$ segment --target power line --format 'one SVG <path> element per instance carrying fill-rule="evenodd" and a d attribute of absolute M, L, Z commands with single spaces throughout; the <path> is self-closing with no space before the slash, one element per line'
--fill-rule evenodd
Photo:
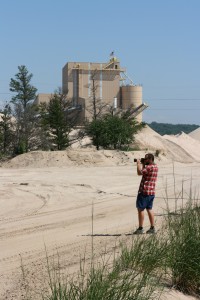
<path fill-rule="evenodd" d="M 200 98 L 149 98 L 148 100 L 144 100 L 147 102 L 150 101 L 200 101 Z M 13 93 L 5 92 L 0 92 L 0 94 L 4 94 L 13 95 Z"/>
<path fill-rule="evenodd" d="M 200 110 L 200 108 L 192 108 L 194 109 L 190 108 L 152 108 L 150 107 L 151 112 L 153 109 L 155 111 L 156 110 L 160 111 L 159 110 L 163 111 L 162 110 L 168 111 L 172 111 L 176 110 L 181 111 L 181 110 L 186 111 L 195 111 Z"/>
<path fill-rule="evenodd" d="M 153 99 L 151 98 L 146 101 L 200 101 L 200 98 L 153 98 Z"/>
<path fill-rule="evenodd" d="M 5 93 L 7 92 L 0 92 L 0 94 L 5 94 L 14 95 L 11 93 L 7 93 L 9 92 Z"/>

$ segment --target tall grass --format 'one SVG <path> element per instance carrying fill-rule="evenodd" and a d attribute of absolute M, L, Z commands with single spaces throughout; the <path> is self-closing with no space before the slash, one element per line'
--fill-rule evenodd
<path fill-rule="evenodd" d="M 173 215 L 168 216 L 168 228 L 169 244 L 168 248 L 169 250 L 166 263 L 171 272 L 171 276 L 172 284 L 178 289 L 189 294 L 196 295 L 200 295 L 200 209 L 197 204 L 193 204 L 189 202 L 186 208 L 181 210 L 180 215 L 177 217 L 171 216 Z"/>
<path fill-rule="evenodd" d="M 174 171 L 174 164 L 173 166 L 174 187 L 175 205 L 175 213 L 172 213 L 169 208 L 167 195 L 167 209 L 168 212 L 165 225 L 163 229 L 167 234 L 168 246 L 168 250 L 165 261 L 165 265 L 169 272 L 170 273 L 171 283 L 174 287 L 185 293 L 197 296 L 200 295 L 200 216 L 199 197 L 193 189 L 192 186 L 192 177 L 191 179 L 187 203 L 184 205 L 184 181 L 182 180 L 181 192 L 176 193 L 176 187 Z M 181 200 L 181 202 L 178 210 L 178 200 Z M 165 193 L 167 194 L 167 188 Z"/>
<path fill-rule="evenodd" d="M 76 279 L 72 279 L 63 284 L 59 281 L 48 280 L 51 284 L 51 294 L 43 299 L 54 300 L 80 300 L 78 299 L 103 300 L 109 299 L 118 300 L 124 300 L 133 299 L 137 300 L 159 299 L 159 293 L 157 292 L 159 283 L 161 278 L 160 276 L 156 276 L 155 268 L 143 266 L 141 261 L 138 256 L 133 267 L 131 262 L 128 248 L 124 248 L 121 255 L 111 265 L 105 260 L 107 264 L 94 266 L 87 274 L 83 274 Z M 139 237 L 138 242 L 138 248 L 141 243 L 140 239 L 146 241 Z M 150 243 L 149 245 L 154 245 Z"/>
<path fill-rule="evenodd" d="M 170 283 L 171 286 L 185 293 L 200 297 L 200 208 L 198 205 L 198 197 L 192 194 L 192 181 L 187 203 L 184 207 L 183 202 L 184 187 L 182 181 L 181 192 L 177 192 L 174 186 L 175 200 L 174 211 L 170 211 L 168 204 L 167 209 L 168 213 L 163 225 L 156 235 L 150 235 L 133 236 L 131 243 L 121 243 L 118 257 L 114 252 L 108 260 L 107 257 L 95 262 L 96 258 L 94 254 L 94 205 L 92 201 L 92 209 L 91 230 L 92 234 L 91 245 L 92 254 L 89 266 L 85 268 L 86 258 L 80 265 L 80 272 L 77 276 L 70 278 L 64 278 L 60 276 L 58 267 L 56 271 L 48 265 L 50 264 L 47 255 L 47 265 L 50 289 L 48 295 L 43 295 L 41 299 L 48 300 L 133 300 L 147 300 L 152 299 L 156 300 L 160 298 L 163 288 Z M 166 203 L 169 204 L 168 193 L 166 188 L 167 199 Z"/>
<path fill-rule="evenodd" d="M 107 299 L 120 300 L 132 299 L 136 300 L 159 299 L 163 287 L 170 282 L 173 287 L 185 293 L 197 296 L 200 296 L 200 209 L 196 204 L 189 202 L 185 208 L 180 210 L 179 215 L 169 213 L 167 217 L 165 226 L 156 235 L 148 236 L 140 236 L 133 239 L 131 246 L 126 245 L 121 245 L 121 255 L 111 263 L 104 259 L 104 264 L 91 267 L 86 275 L 85 273 L 75 279 L 71 279 L 64 283 L 50 279 L 51 287 L 51 294 L 43 299 L 54 300 L 90 300 L 103 300 Z"/>

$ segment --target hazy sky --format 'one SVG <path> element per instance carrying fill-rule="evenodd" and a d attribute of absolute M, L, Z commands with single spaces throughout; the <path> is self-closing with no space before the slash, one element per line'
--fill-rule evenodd
<path fill-rule="evenodd" d="M 32 84 L 37 88 L 39 93 L 52 93 L 62 85 L 62 68 L 69 61 L 75 61 L 108 62 L 110 53 L 114 50 L 115 54 L 120 61 L 122 67 L 126 67 L 127 73 L 135 83 L 143 84 L 143 101 L 149 104 L 149 108 L 144 112 L 144 121 L 149 122 L 154 121 L 167 123 L 179 123 L 200 124 L 200 0 L 136 0 L 126 0 L 122 1 L 116 0 L 36 0 L 0 0 L 0 64 L 0 103 L 10 100 L 13 95 L 9 90 L 10 79 L 15 77 L 19 65 L 25 65 L 33 75 Z"/>

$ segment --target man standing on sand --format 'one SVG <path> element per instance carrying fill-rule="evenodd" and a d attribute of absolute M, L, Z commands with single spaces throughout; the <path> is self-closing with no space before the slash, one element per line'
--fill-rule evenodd
<path fill-rule="evenodd" d="M 144 232 L 143 228 L 144 218 L 144 210 L 146 209 L 147 211 L 150 223 L 150 228 L 146 233 L 150 234 L 155 233 L 154 220 L 154 214 L 152 209 L 153 207 L 153 201 L 155 197 L 155 187 L 157 178 L 158 168 L 156 164 L 154 162 L 154 155 L 150 153 L 146 154 L 144 160 L 140 161 L 141 160 L 137 160 L 137 174 L 142 176 L 142 178 L 140 184 L 136 202 L 136 206 L 138 210 L 138 214 L 139 228 L 133 233 L 136 234 L 143 234 Z"/>

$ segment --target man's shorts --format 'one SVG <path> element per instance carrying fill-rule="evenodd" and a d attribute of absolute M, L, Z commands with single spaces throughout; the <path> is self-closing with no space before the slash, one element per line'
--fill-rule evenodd
<path fill-rule="evenodd" d="M 152 209 L 153 205 L 153 201 L 155 197 L 155 195 L 145 195 L 141 193 L 139 193 L 137 197 L 136 203 L 136 207 L 140 210 L 148 209 Z"/>

